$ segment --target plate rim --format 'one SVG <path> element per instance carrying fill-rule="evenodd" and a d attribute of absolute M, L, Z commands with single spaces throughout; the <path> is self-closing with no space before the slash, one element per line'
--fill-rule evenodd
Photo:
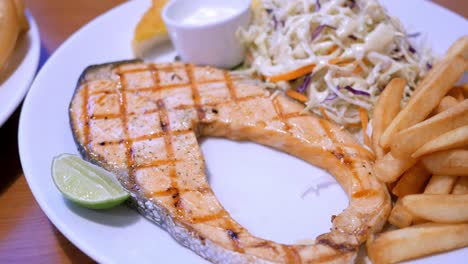
<path fill-rule="evenodd" d="M 430 1 L 425 1 L 425 3 L 431 5 L 435 8 L 443 9 L 445 12 L 449 13 L 453 16 L 457 16 L 460 19 L 464 19 L 462 20 L 468 21 L 466 18 L 465 18 L 460 14 L 455 12 L 444 6 L 439 4 L 438 2 Z"/>
<path fill-rule="evenodd" d="M 27 109 L 26 105 L 28 105 L 30 100 L 32 100 L 28 92 L 23 102 L 23 106 L 21 109 L 18 128 L 18 146 L 20 161 L 27 184 L 33 195 L 35 200 L 50 222 L 75 246 L 86 255 L 99 263 L 107 263 L 109 259 L 101 255 L 95 250 L 88 246 L 77 237 L 71 234 L 68 228 L 63 225 L 62 221 L 58 220 L 54 210 L 47 205 L 44 200 L 36 198 L 38 190 L 30 184 L 29 178 L 33 173 L 28 166 L 24 166 L 26 154 L 24 152 L 26 148 L 23 144 L 27 135 L 24 128 L 26 122 L 24 117 Z M 30 84 L 28 91 L 32 89 L 34 86 L 36 79 L 44 74 L 50 66 L 50 62 L 56 57 L 82 32 L 88 28 L 92 27 L 96 22 L 101 20 L 106 16 L 125 6 L 134 4 L 139 1 L 128 1 L 117 5 L 92 19 L 81 27 L 71 35 L 56 49 L 41 67 Z"/>

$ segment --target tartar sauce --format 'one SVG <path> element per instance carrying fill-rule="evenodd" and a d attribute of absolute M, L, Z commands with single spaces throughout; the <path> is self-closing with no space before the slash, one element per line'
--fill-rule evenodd
<path fill-rule="evenodd" d="M 182 20 L 182 24 L 191 25 L 202 25 L 207 24 L 221 20 L 232 16 L 237 13 L 235 9 L 231 7 L 225 6 L 213 6 L 209 7 L 199 7 L 186 15 Z"/>

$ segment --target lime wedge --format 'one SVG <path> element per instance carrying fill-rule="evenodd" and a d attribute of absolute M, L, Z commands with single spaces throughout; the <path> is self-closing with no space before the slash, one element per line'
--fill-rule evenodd
<path fill-rule="evenodd" d="M 54 158 L 52 164 L 52 177 L 56 186 L 65 197 L 81 206 L 93 209 L 105 209 L 113 207 L 125 201 L 129 196 L 128 192 L 123 188 L 113 174 L 97 166 L 85 161 L 78 156 L 69 154 L 63 154 Z"/>

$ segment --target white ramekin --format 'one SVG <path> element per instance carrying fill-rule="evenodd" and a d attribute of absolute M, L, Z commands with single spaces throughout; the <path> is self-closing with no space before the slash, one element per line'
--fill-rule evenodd
<path fill-rule="evenodd" d="M 169 35 L 176 50 L 183 61 L 200 65 L 208 65 L 223 68 L 231 68 L 239 64 L 243 61 L 245 54 L 245 49 L 236 37 L 236 32 L 239 27 L 246 27 L 250 21 L 251 13 L 250 8 L 251 0 L 172 0 L 163 8 L 162 17 L 169 33 Z M 183 22 L 183 19 L 200 6 L 210 6 L 214 8 L 217 6 L 224 6 L 235 10 L 234 14 L 223 18 L 217 21 L 200 24 L 188 24 Z"/>

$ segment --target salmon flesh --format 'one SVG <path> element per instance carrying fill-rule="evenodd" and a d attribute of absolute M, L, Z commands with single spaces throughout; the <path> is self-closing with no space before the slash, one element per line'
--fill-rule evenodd
<path fill-rule="evenodd" d="M 138 61 L 125 61 L 88 67 L 81 77 L 70 105 L 69 111 L 73 133 L 80 152 L 85 158 L 114 173 L 123 186 L 131 193 L 132 203 L 140 213 L 169 232 L 175 240 L 204 258 L 215 263 L 353 263 L 359 247 L 372 233 L 381 229 L 390 211 L 390 200 L 387 190 L 374 176 L 372 156 L 367 150 L 357 143 L 347 131 L 335 124 L 309 113 L 304 113 L 302 105 L 281 94 L 273 95 L 271 91 L 265 88 L 261 80 L 214 68 L 175 63 L 161 64 L 149 64 Z M 206 177 L 204 161 L 197 138 L 204 136 L 221 137 L 237 140 L 253 141 L 288 153 L 326 170 L 336 178 L 348 195 L 350 204 L 342 213 L 333 218 L 333 226 L 330 231 L 317 237 L 313 243 L 305 245 L 286 245 L 256 237 L 235 221 L 219 202 L 211 189 Z"/>

